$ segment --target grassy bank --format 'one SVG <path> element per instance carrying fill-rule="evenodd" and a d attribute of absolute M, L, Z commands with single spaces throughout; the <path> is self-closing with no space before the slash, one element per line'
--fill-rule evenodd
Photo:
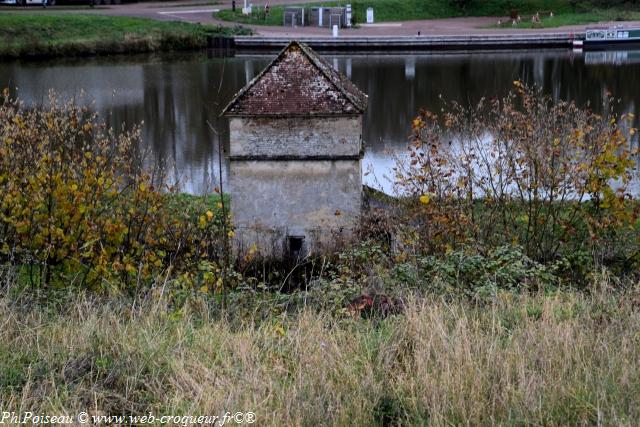
<path fill-rule="evenodd" d="M 376 22 L 402 21 L 410 20 L 446 18 L 464 16 L 502 16 L 510 12 L 513 3 L 520 3 L 517 9 L 523 13 L 541 10 L 552 10 L 556 12 L 567 12 L 571 11 L 568 0 L 536 0 L 524 2 L 511 2 L 502 0 L 472 1 L 465 7 L 458 7 L 452 2 L 448 0 L 354 0 L 352 1 L 333 1 L 302 5 L 306 8 L 319 5 L 330 6 L 343 6 L 347 4 L 352 4 L 355 22 L 360 23 L 366 22 L 366 11 L 367 7 L 373 7 Z M 265 17 L 262 9 L 256 10 L 253 16 L 243 16 L 239 10 L 235 14 L 230 10 L 223 10 L 215 15 L 224 20 L 246 23 L 270 25 L 282 25 L 284 8 L 280 6 L 271 6 L 269 15 Z"/>
<path fill-rule="evenodd" d="M 98 299 L 90 295 L 66 294 L 38 303 L 9 287 L 0 293 L 0 400 L 3 410 L 41 414 L 76 414 L 84 410 L 93 415 L 198 415 L 251 410 L 260 425 L 629 425 L 640 416 L 640 335 L 639 288 L 617 293 L 606 289 L 607 280 L 600 280 L 592 294 L 566 292 L 530 295 L 499 294 L 491 304 L 477 306 L 467 302 L 406 295 L 403 313 L 385 318 L 364 319 L 333 315 L 310 308 L 288 315 L 241 319 L 232 312 L 227 320 L 221 320 L 205 298 L 192 298 L 178 310 L 159 286 L 146 297 L 138 300 Z"/>
<path fill-rule="evenodd" d="M 148 52 L 204 48 L 207 44 L 207 37 L 247 33 L 248 30 L 197 25 L 178 22 L 167 22 L 138 18 L 67 14 L 23 14 L 8 13 L 0 15 L 0 57 L 9 58 L 40 57 Z"/>
<path fill-rule="evenodd" d="M 350 2 L 340 1 L 332 1 L 301 5 L 306 8 L 320 5 L 327 6 L 343 6 L 347 4 L 352 4 L 355 22 L 360 23 L 366 22 L 366 7 L 374 7 L 376 21 L 399 21 L 413 19 L 426 19 L 459 16 L 459 11 L 446 0 L 430 0 L 426 1 L 414 0 L 377 0 L 371 1 L 355 0 Z M 243 15 L 240 10 L 233 12 L 229 9 L 222 10 L 214 15 L 223 20 L 260 25 L 283 25 L 284 6 L 271 6 L 268 16 L 264 16 L 264 10 L 260 8 L 254 8 L 254 14 L 250 16 Z"/>
<path fill-rule="evenodd" d="M 553 16 L 541 16 L 540 23 L 534 24 L 531 20 L 531 16 L 525 16 L 523 20 L 517 24 L 515 28 L 551 28 L 572 25 L 581 25 L 601 22 L 618 21 L 627 21 L 640 20 L 640 10 L 625 10 L 613 8 L 608 10 L 598 9 L 592 11 L 579 13 L 567 13 L 557 14 Z M 513 27 L 511 22 L 506 22 L 501 26 L 509 28 Z"/>
<path fill-rule="evenodd" d="M 629 10 L 620 6 L 612 7 L 606 10 L 600 10 L 588 3 L 584 2 L 574 8 L 569 0 L 544 0 L 516 1 L 496 0 L 467 2 L 466 6 L 456 6 L 454 2 L 446 0 L 369 0 L 354 0 L 352 1 L 338 1 L 320 2 L 312 4 L 299 5 L 306 8 L 319 5 L 330 6 L 343 6 L 347 4 L 352 4 L 356 24 L 366 22 L 366 11 L 367 7 L 374 7 L 375 22 L 406 21 L 411 20 L 447 18 L 465 16 L 508 16 L 513 9 L 522 15 L 531 15 L 537 12 L 553 12 L 556 16 L 550 19 L 547 26 L 556 26 L 587 23 L 619 19 L 624 20 L 640 19 L 637 13 L 629 14 Z M 239 11 L 223 10 L 215 15 L 225 20 L 243 23 L 261 25 L 282 25 L 284 6 L 272 6 L 268 15 L 264 16 L 264 9 L 256 8 L 252 16 L 245 16 Z M 525 28 L 532 27 L 523 22 L 520 27 Z"/>

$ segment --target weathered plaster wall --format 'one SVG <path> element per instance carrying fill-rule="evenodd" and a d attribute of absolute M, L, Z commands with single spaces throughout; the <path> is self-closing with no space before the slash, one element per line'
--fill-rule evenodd
<path fill-rule="evenodd" d="M 290 118 L 247 118 L 235 117 L 230 119 L 230 156 L 247 158 L 256 157 L 280 157 L 299 158 L 325 156 L 359 156 L 361 149 L 362 116 L 329 117 Z"/>
<path fill-rule="evenodd" d="M 305 235 L 305 249 L 314 252 L 319 252 L 351 237 L 361 209 L 362 197 L 361 160 L 328 160 L 324 161 L 230 161 L 229 186 L 231 194 L 231 207 L 236 234 L 236 244 L 241 251 L 255 244 L 263 255 L 279 257 L 284 253 L 288 235 Z"/>

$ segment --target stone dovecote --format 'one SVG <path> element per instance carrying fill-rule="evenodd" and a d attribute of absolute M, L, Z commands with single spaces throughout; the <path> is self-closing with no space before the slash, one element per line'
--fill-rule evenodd
<path fill-rule="evenodd" d="M 245 248 L 255 245 L 266 256 L 299 256 L 320 250 L 350 237 L 360 212 L 362 193 L 361 167 L 362 147 L 362 118 L 367 106 L 367 97 L 354 84 L 306 45 L 293 41 L 260 73 L 245 86 L 222 111 L 229 120 L 230 150 L 229 180 L 231 189 L 232 207 L 238 245 Z"/>

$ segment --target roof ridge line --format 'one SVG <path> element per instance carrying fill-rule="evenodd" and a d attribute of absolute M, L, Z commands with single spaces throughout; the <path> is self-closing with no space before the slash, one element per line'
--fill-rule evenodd
<path fill-rule="evenodd" d="M 368 102 L 368 96 L 363 92 L 351 81 L 332 66 L 326 59 L 319 55 L 306 44 L 294 39 L 289 42 L 263 69 L 232 97 L 231 101 L 221 110 L 219 116 L 234 115 L 232 110 L 238 106 L 248 93 L 252 89 L 280 62 L 284 60 L 288 51 L 292 49 L 298 50 L 306 59 L 318 75 L 325 79 L 333 89 L 343 96 L 350 109 L 354 109 L 357 113 L 362 114 L 366 110 Z"/>
<path fill-rule="evenodd" d="M 317 61 L 321 61 L 321 59 L 309 46 L 304 43 L 300 42 L 294 39 L 290 44 L 295 43 L 299 46 L 305 55 L 311 60 L 314 65 L 337 90 L 341 92 L 358 111 L 363 112 L 363 110 L 352 94 L 346 90 L 343 86 L 336 83 L 332 77 L 328 75 L 324 68 L 317 63 Z M 331 67 L 331 65 L 327 61 L 327 66 Z"/>

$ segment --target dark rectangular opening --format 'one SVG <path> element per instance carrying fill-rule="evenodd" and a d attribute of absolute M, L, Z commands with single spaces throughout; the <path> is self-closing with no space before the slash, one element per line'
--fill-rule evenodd
<path fill-rule="evenodd" d="M 293 258 L 297 258 L 301 255 L 303 248 L 305 236 L 288 236 L 288 248 L 289 256 Z"/>

